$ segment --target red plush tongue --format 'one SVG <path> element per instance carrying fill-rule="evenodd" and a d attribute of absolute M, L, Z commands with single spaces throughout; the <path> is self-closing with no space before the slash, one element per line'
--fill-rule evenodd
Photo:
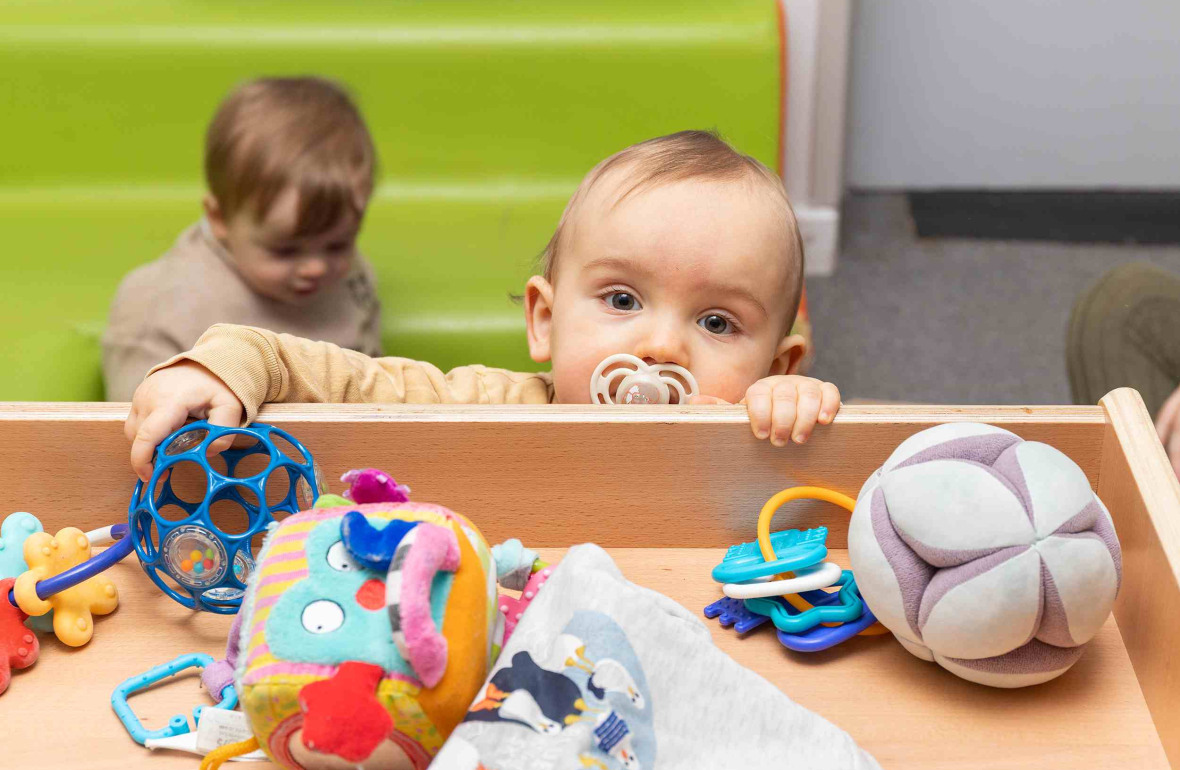
<path fill-rule="evenodd" d="M 384 674 L 382 667 L 371 664 L 352 661 L 342 664 L 331 678 L 303 686 L 299 696 L 300 706 L 304 716 L 302 741 L 307 748 L 318 753 L 334 755 L 353 763 L 364 762 L 393 730 L 392 718 L 374 694 Z"/>

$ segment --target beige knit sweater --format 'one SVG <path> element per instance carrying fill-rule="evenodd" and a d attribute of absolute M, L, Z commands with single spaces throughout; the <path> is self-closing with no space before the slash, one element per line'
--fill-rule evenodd
<path fill-rule="evenodd" d="M 476 365 L 458 367 L 446 373 L 428 363 L 395 357 L 374 358 L 327 342 L 315 341 L 252 327 L 219 324 L 208 329 L 193 348 L 155 367 L 152 372 L 186 359 L 199 363 L 225 382 L 243 404 L 247 423 L 254 420 L 262 403 L 276 403 L 531 404 L 551 403 L 554 395 L 550 373 L 519 373 Z"/>
<path fill-rule="evenodd" d="M 325 289 L 304 306 L 290 306 L 257 294 L 240 275 L 231 258 L 203 221 L 185 230 L 164 257 L 135 269 L 124 278 L 113 301 L 102 343 L 106 399 L 113 401 L 128 401 L 151 367 L 192 347 L 212 323 L 246 324 L 324 340 L 373 355 L 381 355 L 380 310 L 371 266 L 359 253 L 347 277 Z"/>

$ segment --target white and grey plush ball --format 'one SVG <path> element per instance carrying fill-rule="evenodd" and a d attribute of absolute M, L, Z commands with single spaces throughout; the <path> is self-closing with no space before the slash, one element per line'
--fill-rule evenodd
<path fill-rule="evenodd" d="M 1018 687 L 1045 682 L 1063 673 L 1080 658 L 1083 646 L 1097 633 L 1111 611 L 1121 581 L 1121 552 L 1110 516 L 1078 466 L 1052 445 L 1028 441 L 995 426 L 970 423 L 948 423 L 919 432 L 902 443 L 861 489 L 849 528 L 850 562 L 864 601 L 910 652 L 971 681 L 998 687 Z"/>

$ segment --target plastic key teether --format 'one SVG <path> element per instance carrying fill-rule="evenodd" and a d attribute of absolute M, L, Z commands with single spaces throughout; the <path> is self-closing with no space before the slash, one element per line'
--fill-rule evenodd
<path fill-rule="evenodd" d="M 722 562 L 713 569 L 712 576 L 715 581 L 722 583 L 739 583 L 792 571 L 816 565 L 827 557 L 826 538 L 829 530 L 823 526 L 803 531 L 793 529 L 776 532 L 770 535 L 770 541 L 777 559 L 768 562 L 763 558 L 758 541 L 732 546 L 728 549 Z"/>
<path fill-rule="evenodd" d="M 26 614 L 38 616 L 54 610 L 54 631 L 60 641 L 74 647 L 82 646 L 91 639 L 93 632 L 93 615 L 110 614 L 118 605 L 118 595 L 116 587 L 110 579 L 100 574 L 43 599 L 37 595 L 37 583 L 64 572 L 89 560 L 91 555 L 91 546 L 86 534 L 77 528 L 66 527 L 53 536 L 43 532 L 34 534 L 27 538 L 23 548 L 25 559 L 30 568 L 16 579 L 13 591 L 17 604 Z"/>
<path fill-rule="evenodd" d="M 717 618 L 722 627 L 732 626 L 739 634 L 743 634 L 768 622 L 769 618 L 749 611 L 741 600 L 733 599 L 727 597 L 718 600 L 704 607 L 704 616 L 710 619 Z"/>
<path fill-rule="evenodd" d="M 698 393 L 697 381 L 688 370 L 676 364 L 648 364 L 639 358 L 628 354 L 616 354 L 606 358 L 597 366 L 592 375 L 590 385 L 592 402 L 599 404 L 653 404 L 686 403 L 688 399 Z"/>
<path fill-rule="evenodd" d="M 189 733 L 191 729 L 187 719 L 183 714 L 172 717 L 166 726 L 155 730 L 146 730 L 129 705 L 127 699 L 129 695 L 143 690 L 188 668 L 204 668 L 213 664 L 214 660 L 210 655 L 199 653 L 189 653 L 178 657 L 172 661 L 155 667 L 146 672 L 127 679 L 116 688 L 111 699 L 112 707 L 133 740 L 143 746 L 148 739 L 159 739 Z M 215 708 L 231 710 L 236 707 L 238 700 L 236 691 L 230 683 L 222 690 L 221 699 Z M 193 712 L 198 714 L 202 706 Z"/>
<path fill-rule="evenodd" d="M 799 633 L 812 629 L 818 624 L 827 622 L 848 623 L 861 617 L 865 607 L 857 589 L 854 577 L 850 571 L 845 571 L 841 581 L 842 587 L 838 594 L 839 602 L 830 605 L 814 606 L 800 612 L 781 598 L 753 598 L 744 600 L 746 608 L 754 613 L 767 616 L 779 630 L 791 633 Z"/>

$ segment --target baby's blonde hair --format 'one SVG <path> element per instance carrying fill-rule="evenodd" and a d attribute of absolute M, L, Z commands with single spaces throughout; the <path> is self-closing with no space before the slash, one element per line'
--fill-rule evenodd
<path fill-rule="evenodd" d="M 587 173 L 565 208 L 556 229 L 540 258 L 540 273 L 551 282 L 567 225 L 573 221 L 591 189 L 613 170 L 620 169 L 625 173 L 619 184 L 620 192 L 613 205 L 617 205 L 633 194 L 661 185 L 694 179 L 723 182 L 747 181 L 765 189 L 783 206 L 783 220 L 793 252 L 786 255 L 791 269 L 788 274 L 792 293 L 788 298 L 788 328 L 796 316 L 802 292 L 804 255 L 803 244 L 796 217 L 781 180 L 775 172 L 753 157 L 740 153 L 713 131 L 687 130 L 644 141 L 628 147 L 603 160 Z"/>

